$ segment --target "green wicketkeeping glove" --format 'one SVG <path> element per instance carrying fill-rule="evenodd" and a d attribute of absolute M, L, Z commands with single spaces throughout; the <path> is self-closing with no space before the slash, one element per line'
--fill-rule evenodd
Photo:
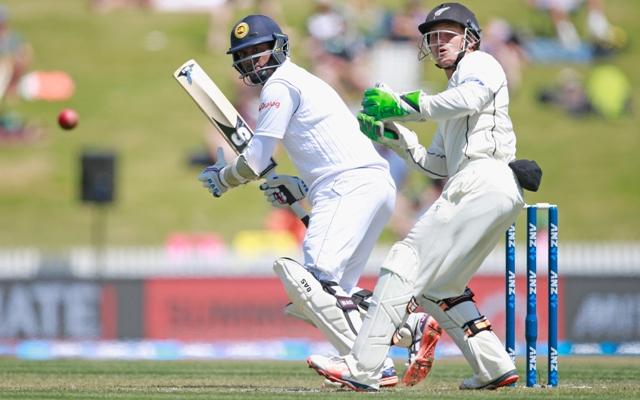
<path fill-rule="evenodd" d="M 362 101 L 363 112 L 368 115 L 373 117 L 377 120 L 384 120 L 391 119 L 396 120 L 415 121 L 424 119 L 420 113 L 420 99 L 421 91 L 417 91 L 400 94 L 394 92 L 384 84 L 378 84 L 376 87 L 365 90 Z"/>
<path fill-rule="evenodd" d="M 384 138 L 392 139 L 396 139 L 399 137 L 395 133 L 389 130 L 385 130 L 384 123 L 362 112 L 357 113 L 357 118 L 361 132 L 367 136 L 371 140 L 383 144 Z"/>
<path fill-rule="evenodd" d="M 391 121 L 386 122 L 378 121 L 372 117 L 360 112 L 357 116 L 361 131 L 372 140 L 385 146 L 390 148 L 403 158 L 412 153 L 419 145 L 417 137 L 414 132 L 399 124 Z"/>

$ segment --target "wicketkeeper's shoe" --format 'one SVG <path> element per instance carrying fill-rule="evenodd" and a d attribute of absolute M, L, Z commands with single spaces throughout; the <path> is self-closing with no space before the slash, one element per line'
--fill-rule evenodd
<path fill-rule="evenodd" d="M 319 355 L 311 355 L 307 360 L 309 367 L 314 369 L 319 374 L 334 382 L 339 383 L 350 389 L 356 391 L 367 392 L 378 391 L 380 386 L 378 379 L 373 379 L 365 373 L 362 373 L 357 376 L 352 372 L 345 358 L 350 356 L 342 357 L 335 356 L 333 357 L 327 357 Z M 352 364 L 355 364 L 355 360 L 352 359 Z"/>
<path fill-rule="evenodd" d="M 442 329 L 434 318 L 424 313 L 414 313 L 409 316 L 405 326 L 411 327 L 412 333 L 412 343 L 409 348 L 409 355 L 408 366 L 403 378 L 403 383 L 408 386 L 413 386 L 424 380 L 431 371 L 435 357 L 435 351 L 436 345 L 442 333 Z"/>
<path fill-rule="evenodd" d="M 469 378 L 464 379 L 462 383 L 459 385 L 459 389 L 464 390 L 478 390 L 482 389 L 489 390 L 494 390 L 500 387 L 508 386 L 514 384 L 519 378 L 515 369 L 504 374 L 496 379 L 489 382 L 480 382 L 475 375 Z"/>

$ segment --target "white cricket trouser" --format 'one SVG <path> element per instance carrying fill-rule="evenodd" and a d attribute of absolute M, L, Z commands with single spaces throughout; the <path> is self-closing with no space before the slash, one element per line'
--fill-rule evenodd
<path fill-rule="evenodd" d="M 416 295 L 421 295 L 434 300 L 444 299 L 461 295 L 471 278 L 508 228 L 514 222 L 524 205 L 522 192 L 512 171 L 506 163 L 496 160 L 486 159 L 471 161 L 464 169 L 452 177 L 445 187 L 439 199 L 421 216 L 403 242 L 415 250 L 419 264 L 417 278 L 414 286 Z"/>
<path fill-rule="evenodd" d="M 396 189 L 388 171 L 378 168 L 358 168 L 341 173 L 326 179 L 317 186 L 310 195 L 312 206 L 310 222 L 303 242 L 304 264 L 318 279 L 336 282 L 349 294 L 356 285 L 375 244 L 391 215 L 395 205 Z"/>
<path fill-rule="evenodd" d="M 483 382 L 488 382 L 514 368 L 508 355 L 493 332 L 483 331 L 471 338 L 466 338 L 461 322 L 457 324 L 436 305 L 436 301 L 461 295 L 472 276 L 509 226 L 516 218 L 524 204 L 521 190 L 511 169 L 505 163 L 494 160 L 478 160 L 469 163 L 463 170 L 451 178 L 440 197 L 419 219 L 406 238 L 393 246 L 382 267 L 382 272 L 375 289 L 368 312 L 351 353 L 357 364 L 356 368 L 376 377 L 387 353 L 394 330 L 398 327 L 410 296 L 415 295 L 420 303 L 436 317 L 454 339 L 471 365 L 475 376 Z M 424 297 L 431 300 L 425 302 Z"/>

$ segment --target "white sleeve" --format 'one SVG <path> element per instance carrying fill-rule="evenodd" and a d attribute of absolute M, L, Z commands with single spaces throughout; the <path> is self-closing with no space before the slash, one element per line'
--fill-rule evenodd
<path fill-rule="evenodd" d="M 300 103 L 300 94 L 297 89 L 281 79 L 268 82 L 261 91 L 260 99 L 259 112 L 256 129 L 255 131 L 256 135 L 267 136 L 282 139 L 287 131 L 292 116 L 297 109 Z"/>
<path fill-rule="evenodd" d="M 409 154 L 414 167 L 425 174 L 436 179 L 442 179 L 448 176 L 442 135 L 438 129 L 429 148 L 425 150 L 424 146 L 420 145 L 409 151 Z"/>
<path fill-rule="evenodd" d="M 424 94 L 420 97 L 421 114 L 427 118 L 435 120 L 444 120 L 462 117 L 480 112 L 493 100 L 496 93 L 507 84 L 504 71 L 495 58 L 483 52 L 479 51 L 468 54 L 461 60 L 455 73 L 456 85 L 438 94 L 431 96 Z"/>
<path fill-rule="evenodd" d="M 271 158 L 279 141 L 277 138 L 260 135 L 255 134 L 242 153 L 243 154 L 247 163 L 252 170 L 258 174 L 262 173 L 270 164 Z"/>
<path fill-rule="evenodd" d="M 439 120 L 444 120 L 458 118 L 477 113 L 481 111 L 493 98 L 494 92 L 481 81 L 473 78 L 462 82 L 460 85 L 446 90 L 436 95 L 428 95 L 424 94 L 420 96 L 420 104 L 421 114 L 428 119 Z"/>
<path fill-rule="evenodd" d="M 430 176 L 437 179 L 447 177 L 448 173 L 446 159 L 444 148 L 444 141 L 440 130 L 438 130 L 435 135 L 430 146 L 427 150 L 427 167 L 431 172 Z"/>

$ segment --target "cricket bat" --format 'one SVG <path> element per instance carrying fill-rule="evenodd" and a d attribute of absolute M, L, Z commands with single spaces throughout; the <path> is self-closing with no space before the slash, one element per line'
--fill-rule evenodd
<path fill-rule="evenodd" d="M 191 59 L 178 68 L 174 73 L 174 77 L 227 142 L 238 155 L 244 150 L 253 136 L 252 130 L 228 99 L 213 81 L 199 65 L 195 60 Z M 309 216 L 300 204 L 294 203 L 290 207 L 303 223 L 308 227 Z M 276 175 L 275 168 L 277 164 L 272 158 L 270 163 L 265 170 L 260 173 L 260 177 L 269 178 Z"/>

